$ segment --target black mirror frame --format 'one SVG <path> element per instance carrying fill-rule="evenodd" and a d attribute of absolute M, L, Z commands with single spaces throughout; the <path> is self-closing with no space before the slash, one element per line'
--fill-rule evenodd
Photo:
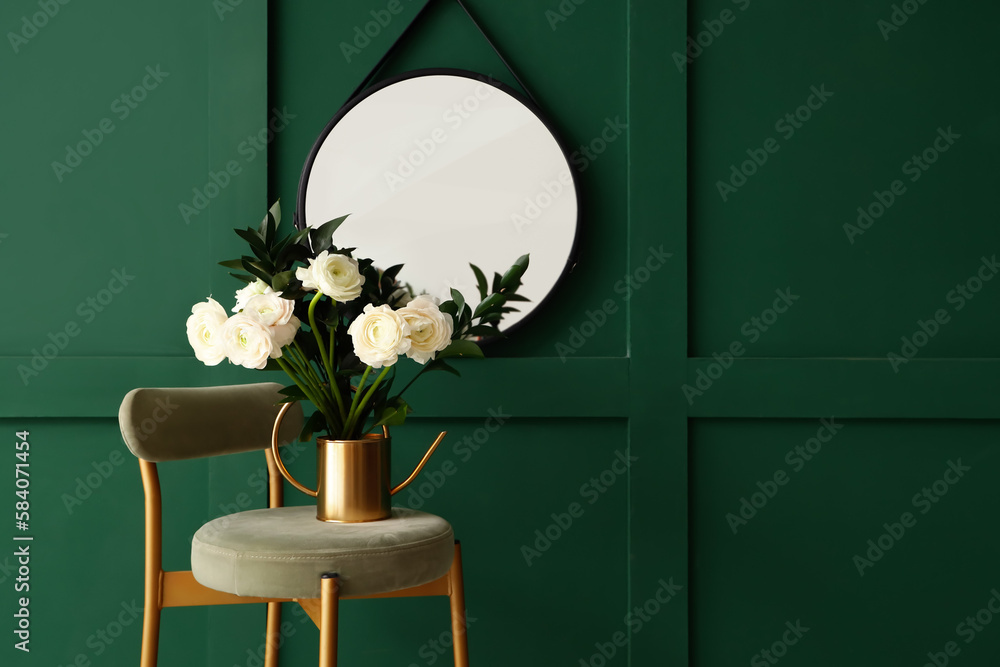
<path fill-rule="evenodd" d="M 480 346 L 501 340 L 522 329 L 551 298 L 577 263 L 581 228 L 581 201 L 579 180 L 571 155 L 537 105 L 506 84 L 488 76 L 466 70 L 450 68 L 426 68 L 405 72 L 385 79 L 364 90 L 346 102 L 321 131 L 309 152 L 301 173 L 298 188 L 294 221 L 295 227 L 300 230 L 305 228 L 305 198 L 310 174 L 315 160 L 326 139 L 338 122 L 363 100 L 382 89 L 399 82 L 424 76 L 447 75 L 472 79 L 492 86 L 511 96 L 533 113 L 549 132 L 566 159 L 577 204 L 577 211 L 573 240 L 566 263 L 548 292 L 524 317 L 508 328 L 500 328 L 502 336 L 476 341 Z"/>

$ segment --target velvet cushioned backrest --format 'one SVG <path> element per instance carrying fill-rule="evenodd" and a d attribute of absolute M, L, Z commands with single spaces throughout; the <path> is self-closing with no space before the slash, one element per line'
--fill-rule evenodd
<path fill-rule="evenodd" d="M 264 449 L 270 446 L 273 425 L 280 407 L 278 402 L 284 398 L 278 391 L 282 386 L 276 383 L 194 388 L 141 388 L 130 391 L 123 400 L 119 412 L 120 429 L 125 442 L 135 456 L 153 462 L 188 459 Z M 301 430 L 303 417 L 301 406 L 295 403 L 286 414 L 278 437 L 281 444 L 293 443 Z"/>

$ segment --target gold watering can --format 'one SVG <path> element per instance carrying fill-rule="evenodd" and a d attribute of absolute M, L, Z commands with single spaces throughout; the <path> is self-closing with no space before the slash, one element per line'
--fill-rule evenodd
<path fill-rule="evenodd" d="M 382 520 L 391 517 L 390 497 L 412 483 L 448 432 L 441 432 L 410 475 L 399 485 L 392 487 L 390 481 L 390 437 L 388 427 L 384 426 L 381 434 L 368 434 L 357 440 L 338 440 L 327 438 L 317 438 L 317 490 L 312 490 L 297 481 L 286 468 L 279 451 L 278 436 L 282 419 L 293 403 L 286 403 L 278 413 L 272 433 L 271 450 L 279 471 L 297 489 L 317 499 L 317 518 L 322 521 L 347 523 Z"/>

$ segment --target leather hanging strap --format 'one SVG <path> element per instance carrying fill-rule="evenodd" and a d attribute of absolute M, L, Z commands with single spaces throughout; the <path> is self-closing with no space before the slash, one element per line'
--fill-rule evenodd
<path fill-rule="evenodd" d="M 349 97 L 347 102 L 356 97 L 370 85 L 372 81 L 390 58 L 394 55 L 409 33 L 419 22 L 436 0 L 429 0 L 426 4 L 422 7 L 414 18 L 369 72 L 365 78 Z M 539 105 L 530 91 L 510 65 L 482 27 L 476 20 L 462 0 L 454 0 L 474 25 L 533 104 Z"/>

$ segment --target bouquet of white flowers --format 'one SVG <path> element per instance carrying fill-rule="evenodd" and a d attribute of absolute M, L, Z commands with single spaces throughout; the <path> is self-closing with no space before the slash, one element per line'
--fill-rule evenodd
<path fill-rule="evenodd" d="M 528 264 L 528 255 L 520 257 L 505 274 L 495 274 L 491 285 L 478 267 L 471 265 L 482 301 L 473 309 L 456 289 L 451 290 L 452 299 L 444 302 L 428 295 L 413 296 L 408 287 L 396 280 L 402 264 L 379 271 L 370 259 L 354 258 L 354 249 L 333 246 L 333 234 L 346 216 L 313 229 L 306 228 L 279 239 L 280 207 L 275 203 L 259 227 L 235 230 L 249 245 L 253 254 L 219 264 L 246 273 L 231 274 L 247 285 L 237 292 L 232 316 L 213 298 L 195 305 L 187 322 L 187 336 L 197 358 L 209 366 L 226 360 L 251 369 L 283 370 L 294 383 L 282 390 L 287 402 L 309 400 L 318 408 L 303 430 L 303 441 L 324 430 L 333 439 L 353 440 L 383 425 L 401 425 L 411 410 L 401 396 L 413 381 L 396 394 L 391 393 L 398 358 L 403 355 L 425 366 L 413 380 L 433 369 L 459 373 L 444 360 L 453 356 L 483 357 L 480 347 L 471 339 L 501 335 L 497 326 L 506 312 L 517 310 L 508 303 L 528 300 L 516 293 Z"/>

